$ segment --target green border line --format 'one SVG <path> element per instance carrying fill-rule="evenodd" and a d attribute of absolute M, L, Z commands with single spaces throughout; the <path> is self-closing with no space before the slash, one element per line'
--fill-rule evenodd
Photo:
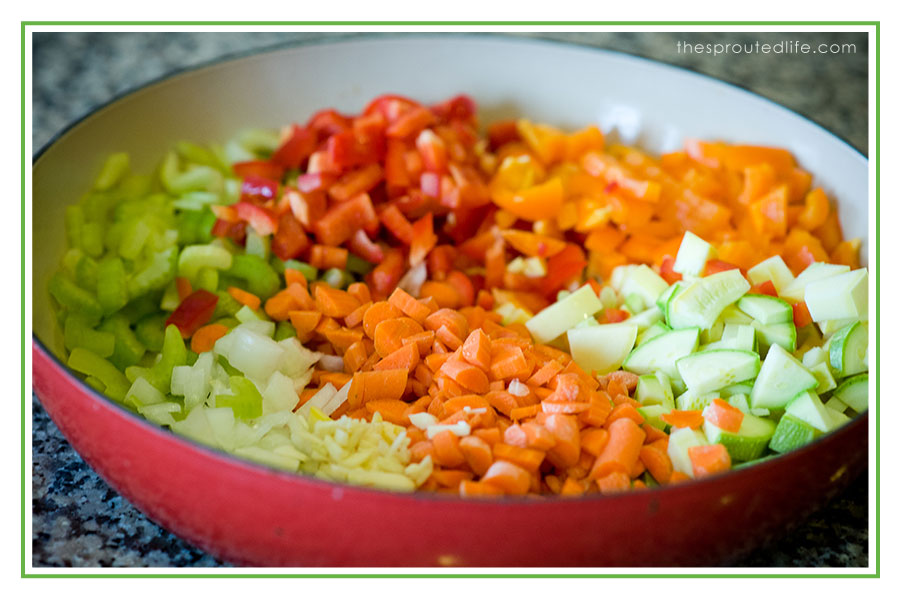
<path fill-rule="evenodd" d="M 765 574 L 743 573 L 693 573 L 689 574 L 633 573 L 558 573 L 536 574 L 480 573 L 394 573 L 388 574 L 332 573 L 234 573 L 27 573 L 25 561 L 26 489 L 26 403 L 25 354 L 27 350 L 25 311 L 25 219 L 26 193 L 24 183 L 26 177 L 25 60 L 27 28 L 35 26 L 239 26 L 484 26 L 668 26 L 675 25 L 698 26 L 874 26 L 875 56 L 875 224 L 875 251 L 878 268 L 875 275 L 876 303 L 876 321 L 880 324 L 880 21 L 21 21 L 21 283 L 22 379 L 21 452 L 21 579 L 236 579 L 498 579 L 699 579 L 880 579 L 880 331 L 875 332 L 876 357 L 875 498 L 876 561 L 874 573 L 795 573 L 771 573 Z"/>

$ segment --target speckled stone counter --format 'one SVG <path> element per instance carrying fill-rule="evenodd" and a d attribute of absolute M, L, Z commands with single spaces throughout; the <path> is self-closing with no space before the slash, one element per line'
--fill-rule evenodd
<path fill-rule="evenodd" d="M 809 34 L 574 33 L 568 34 L 532 34 L 627 52 L 690 68 L 750 89 L 808 116 L 867 154 L 867 42 L 864 34 Z M 103 482 L 72 449 L 35 399 L 33 403 L 33 517 L 33 567 L 196 567 L 229 566 L 186 543 L 154 524 Z M 298 43 L 319 38 L 342 38 L 353 34 L 278 33 L 279 32 L 204 34 L 194 33 L 43 33 L 34 35 L 33 144 L 36 151 L 68 124 L 119 94 L 170 72 L 233 54 Z M 783 537 L 737 562 L 734 567 L 868 567 L 868 499 L 866 477 L 861 477 L 840 496 Z M 678 43 L 769 43 L 796 39 L 813 44 L 836 42 L 854 44 L 856 51 L 842 54 L 765 54 L 716 56 L 678 51 Z"/>

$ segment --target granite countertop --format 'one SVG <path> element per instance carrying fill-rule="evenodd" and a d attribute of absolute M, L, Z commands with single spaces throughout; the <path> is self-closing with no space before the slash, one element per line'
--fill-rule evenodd
<path fill-rule="evenodd" d="M 635 54 L 690 68 L 750 89 L 815 120 L 866 154 L 868 145 L 867 80 L 867 41 L 864 34 L 716 33 L 559 33 L 530 35 L 572 41 Z M 69 445 L 34 398 L 32 438 L 33 459 L 32 546 L 34 567 L 196 567 L 229 566 L 158 527 L 108 486 Z M 33 146 L 37 151 L 65 126 L 116 95 L 168 73 L 227 55 L 322 38 L 347 37 L 354 34 L 272 32 L 248 33 L 35 33 L 33 39 Z M 868 491 L 864 475 L 827 506 L 780 539 L 746 557 L 732 566 L 753 567 L 868 567 Z M 854 43 L 856 52 L 836 55 L 766 54 L 717 56 L 677 51 L 677 43 L 754 43 L 800 40 L 811 43 Z"/>

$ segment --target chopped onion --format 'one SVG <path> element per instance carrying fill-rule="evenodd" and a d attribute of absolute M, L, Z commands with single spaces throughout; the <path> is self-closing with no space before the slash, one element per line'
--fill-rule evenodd
<path fill-rule="evenodd" d="M 413 425 L 418 428 L 424 430 L 431 426 L 436 425 L 438 422 L 437 418 L 433 415 L 426 412 L 416 413 L 409 415 L 409 419 L 412 424 Z"/>
<path fill-rule="evenodd" d="M 530 391 L 527 385 L 523 384 L 516 378 L 509 382 L 508 390 L 511 395 L 518 397 L 524 397 L 529 395 Z"/>
<path fill-rule="evenodd" d="M 422 262 L 410 269 L 399 281 L 397 286 L 415 297 L 419 296 L 422 286 L 427 278 L 427 270 L 425 262 Z"/>
<path fill-rule="evenodd" d="M 329 401 L 337 392 L 336 388 L 331 383 L 327 383 L 305 403 L 301 407 L 298 412 L 302 414 L 305 418 L 309 416 L 312 407 L 322 410 Z"/>
<path fill-rule="evenodd" d="M 464 421 L 460 421 L 451 425 L 432 425 L 427 427 L 426 434 L 428 439 L 432 439 L 435 435 L 444 431 L 450 431 L 460 437 L 468 435 L 471 433 L 471 429 L 468 423 Z"/>
<path fill-rule="evenodd" d="M 332 355 L 324 355 L 319 358 L 318 365 L 324 370 L 332 372 L 342 372 L 344 368 L 344 362 L 341 357 Z"/>

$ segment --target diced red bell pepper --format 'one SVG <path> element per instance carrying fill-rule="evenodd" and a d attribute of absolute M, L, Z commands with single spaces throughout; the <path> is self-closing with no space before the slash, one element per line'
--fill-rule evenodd
<path fill-rule="evenodd" d="M 270 211 L 263 207 L 246 201 L 242 201 L 233 205 L 240 219 L 248 223 L 258 234 L 263 236 L 271 234 L 278 230 L 278 222 Z"/>
<path fill-rule="evenodd" d="M 276 181 L 280 180 L 284 172 L 284 168 L 280 165 L 267 160 L 251 160 L 236 163 L 232 165 L 232 169 L 236 175 L 242 178 L 247 178 L 256 177 Z"/>
<path fill-rule="evenodd" d="M 458 189 L 457 199 L 454 207 L 472 207 L 484 205 L 491 202 L 491 198 L 489 189 L 477 169 L 468 165 L 461 165 L 451 164 L 449 168 L 453 181 L 455 189 Z"/>
<path fill-rule="evenodd" d="M 466 95 L 458 95 L 440 103 L 436 104 L 431 107 L 432 112 L 439 118 L 444 121 L 459 120 L 468 121 L 472 120 L 475 115 L 477 110 L 477 106 L 474 100 L 470 97 Z"/>
<path fill-rule="evenodd" d="M 339 202 L 345 201 L 359 194 L 368 192 L 380 182 L 384 177 L 384 171 L 378 163 L 373 163 L 368 165 L 347 173 L 343 175 L 340 179 L 329 188 L 328 192 L 332 199 Z"/>
<path fill-rule="evenodd" d="M 671 285 L 682 279 L 682 275 L 673 270 L 675 260 L 671 255 L 666 255 L 663 259 L 660 266 L 660 275 L 667 283 Z"/>
<path fill-rule="evenodd" d="M 386 250 L 384 258 L 365 278 L 375 298 L 383 299 L 393 292 L 403 273 L 405 261 L 403 252 L 396 248 Z"/>
<path fill-rule="evenodd" d="M 752 286 L 749 293 L 754 294 L 762 294 L 777 297 L 778 295 L 777 291 L 772 281 L 767 280 L 761 283 Z"/>
<path fill-rule="evenodd" d="M 704 268 L 703 276 L 707 276 L 724 271 L 739 269 L 739 267 L 733 264 L 716 259 L 709 259 Z"/>
<path fill-rule="evenodd" d="M 183 338 L 189 338 L 202 326 L 210 320 L 214 313 L 218 299 L 217 295 L 203 289 L 199 289 L 193 292 L 184 299 L 166 320 L 166 325 L 174 324 L 179 330 Z"/>
<path fill-rule="evenodd" d="M 249 202 L 261 204 L 276 198 L 279 184 L 277 180 L 272 179 L 255 175 L 249 175 L 243 178 L 240 198 L 242 202 Z"/>
<path fill-rule="evenodd" d="M 281 259 L 284 260 L 295 258 L 301 254 L 309 245 L 309 240 L 303 227 L 299 221 L 290 213 L 285 213 L 279 218 L 277 231 L 273 237 L 271 245 L 272 252 Z"/>
<path fill-rule="evenodd" d="M 436 244 L 438 239 L 433 230 L 433 213 L 429 212 L 412 224 L 413 234 L 413 238 L 410 246 L 409 261 L 411 266 L 415 266 L 424 261 L 428 254 Z"/>
<path fill-rule="evenodd" d="M 307 129 L 311 131 L 316 137 L 317 143 L 320 143 L 333 135 L 349 129 L 352 125 L 352 120 L 332 109 L 327 109 L 315 113 L 310 119 L 307 124 Z"/>
<path fill-rule="evenodd" d="M 380 220 L 388 230 L 399 240 L 408 246 L 412 243 L 413 237 L 413 229 L 412 225 L 394 204 L 389 204 L 383 209 L 379 215 Z"/>
<path fill-rule="evenodd" d="M 385 178 L 388 188 L 388 195 L 393 196 L 405 192 L 410 183 L 410 179 L 406 167 L 405 154 L 409 149 L 406 143 L 401 140 L 393 139 L 388 139 L 386 145 L 386 152 L 384 168 L 385 174 Z"/>
<path fill-rule="evenodd" d="M 352 253 L 372 263 L 376 264 L 381 263 L 384 258 L 384 250 L 377 244 L 371 240 L 363 229 L 360 229 L 353 234 L 348 243 L 349 248 Z"/>
<path fill-rule="evenodd" d="M 379 113 L 386 119 L 388 123 L 393 123 L 405 113 L 417 107 L 421 106 L 418 102 L 402 96 L 391 94 L 385 94 L 374 99 L 367 105 L 363 112 L 364 115 L 370 115 L 374 113 Z"/>
<path fill-rule="evenodd" d="M 387 137 L 402 139 L 409 138 L 417 134 L 430 125 L 435 122 L 435 116 L 431 111 L 424 107 L 419 106 L 411 109 L 403 114 L 398 118 L 387 128 L 386 133 Z"/>
<path fill-rule="evenodd" d="M 215 237 L 226 237 L 230 239 L 238 245 L 243 245 L 246 238 L 246 223 L 242 221 L 238 221 L 232 222 L 218 218 L 211 229 L 211 234 Z"/>
<path fill-rule="evenodd" d="M 605 308 L 602 314 L 601 323 L 606 324 L 616 323 L 624 321 L 631 316 L 629 312 L 621 309 L 613 308 Z"/>
<path fill-rule="evenodd" d="M 454 224 L 445 226 L 444 231 L 449 236 L 458 244 L 465 244 L 467 240 L 473 238 L 481 225 L 489 221 L 493 221 L 493 213 L 497 210 L 491 203 L 486 205 L 473 207 L 463 207 L 452 211 L 456 218 Z M 483 260 L 483 253 L 481 256 Z"/>
<path fill-rule="evenodd" d="M 422 158 L 423 164 L 426 171 L 442 174 L 447 172 L 448 161 L 447 150 L 444 141 L 430 129 L 423 129 L 416 138 L 415 144 L 418 151 Z"/>
<path fill-rule="evenodd" d="M 384 136 L 388 125 L 387 121 L 384 116 L 379 113 L 374 113 L 369 115 L 362 115 L 353 119 L 352 124 L 352 128 L 356 134 L 362 137 L 375 138 Z"/>
<path fill-rule="evenodd" d="M 812 323 L 812 319 L 805 301 L 801 301 L 792 305 L 793 313 L 793 321 L 797 330 Z"/>
<path fill-rule="evenodd" d="M 440 199 L 441 197 L 441 178 L 439 174 L 426 171 L 421 174 L 420 179 L 420 188 L 423 194 L 429 198 Z"/>
<path fill-rule="evenodd" d="M 341 172 L 342 168 L 337 166 L 333 161 L 331 156 L 327 149 L 327 142 L 326 147 L 311 154 L 307 164 L 307 174 L 326 174 L 335 177 Z"/>
<path fill-rule="evenodd" d="M 582 271 L 588 264 L 583 251 L 580 247 L 574 244 L 567 244 L 563 250 L 548 259 L 547 264 L 547 275 L 542 278 L 539 285 L 541 293 L 548 297 L 554 295 L 569 281 L 580 275 Z"/>
<path fill-rule="evenodd" d="M 285 191 L 284 196 L 288 198 L 293 215 L 304 227 L 309 228 L 327 212 L 327 202 L 324 192 L 318 191 L 314 191 L 306 193 L 298 190 L 289 189 Z"/>
<path fill-rule="evenodd" d="M 380 154 L 377 141 L 372 139 L 359 136 L 353 129 L 330 136 L 326 145 L 326 153 L 332 165 L 341 171 L 345 169 L 380 161 Z"/>
<path fill-rule="evenodd" d="M 271 161 L 276 164 L 288 169 L 295 169 L 300 167 L 305 160 L 315 151 L 317 144 L 316 135 L 307 128 L 294 124 L 291 128 L 291 134 L 271 156 Z"/>
<path fill-rule="evenodd" d="M 493 122 L 488 128 L 489 149 L 496 150 L 502 146 L 520 140 L 517 125 L 515 119 Z"/>
<path fill-rule="evenodd" d="M 321 244 L 329 246 L 337 246 L 350 239 L 357 230 L 373 226 L 379 222 L 374 207 L 368 194 L 362 193 L 350 200 L 333 205 L 324 216 L 313 223 L 313 227 L 316 233 L 316 237 Z"/>
<path fill-rule="evenodd" d="M 298 175 L 297 180 L 297 188 L 300 192 L 307 193 L 323 190 L 324 191 L 336 181 L 337 176 L 331 173 L 325 172 L 315 172 Z"/>

